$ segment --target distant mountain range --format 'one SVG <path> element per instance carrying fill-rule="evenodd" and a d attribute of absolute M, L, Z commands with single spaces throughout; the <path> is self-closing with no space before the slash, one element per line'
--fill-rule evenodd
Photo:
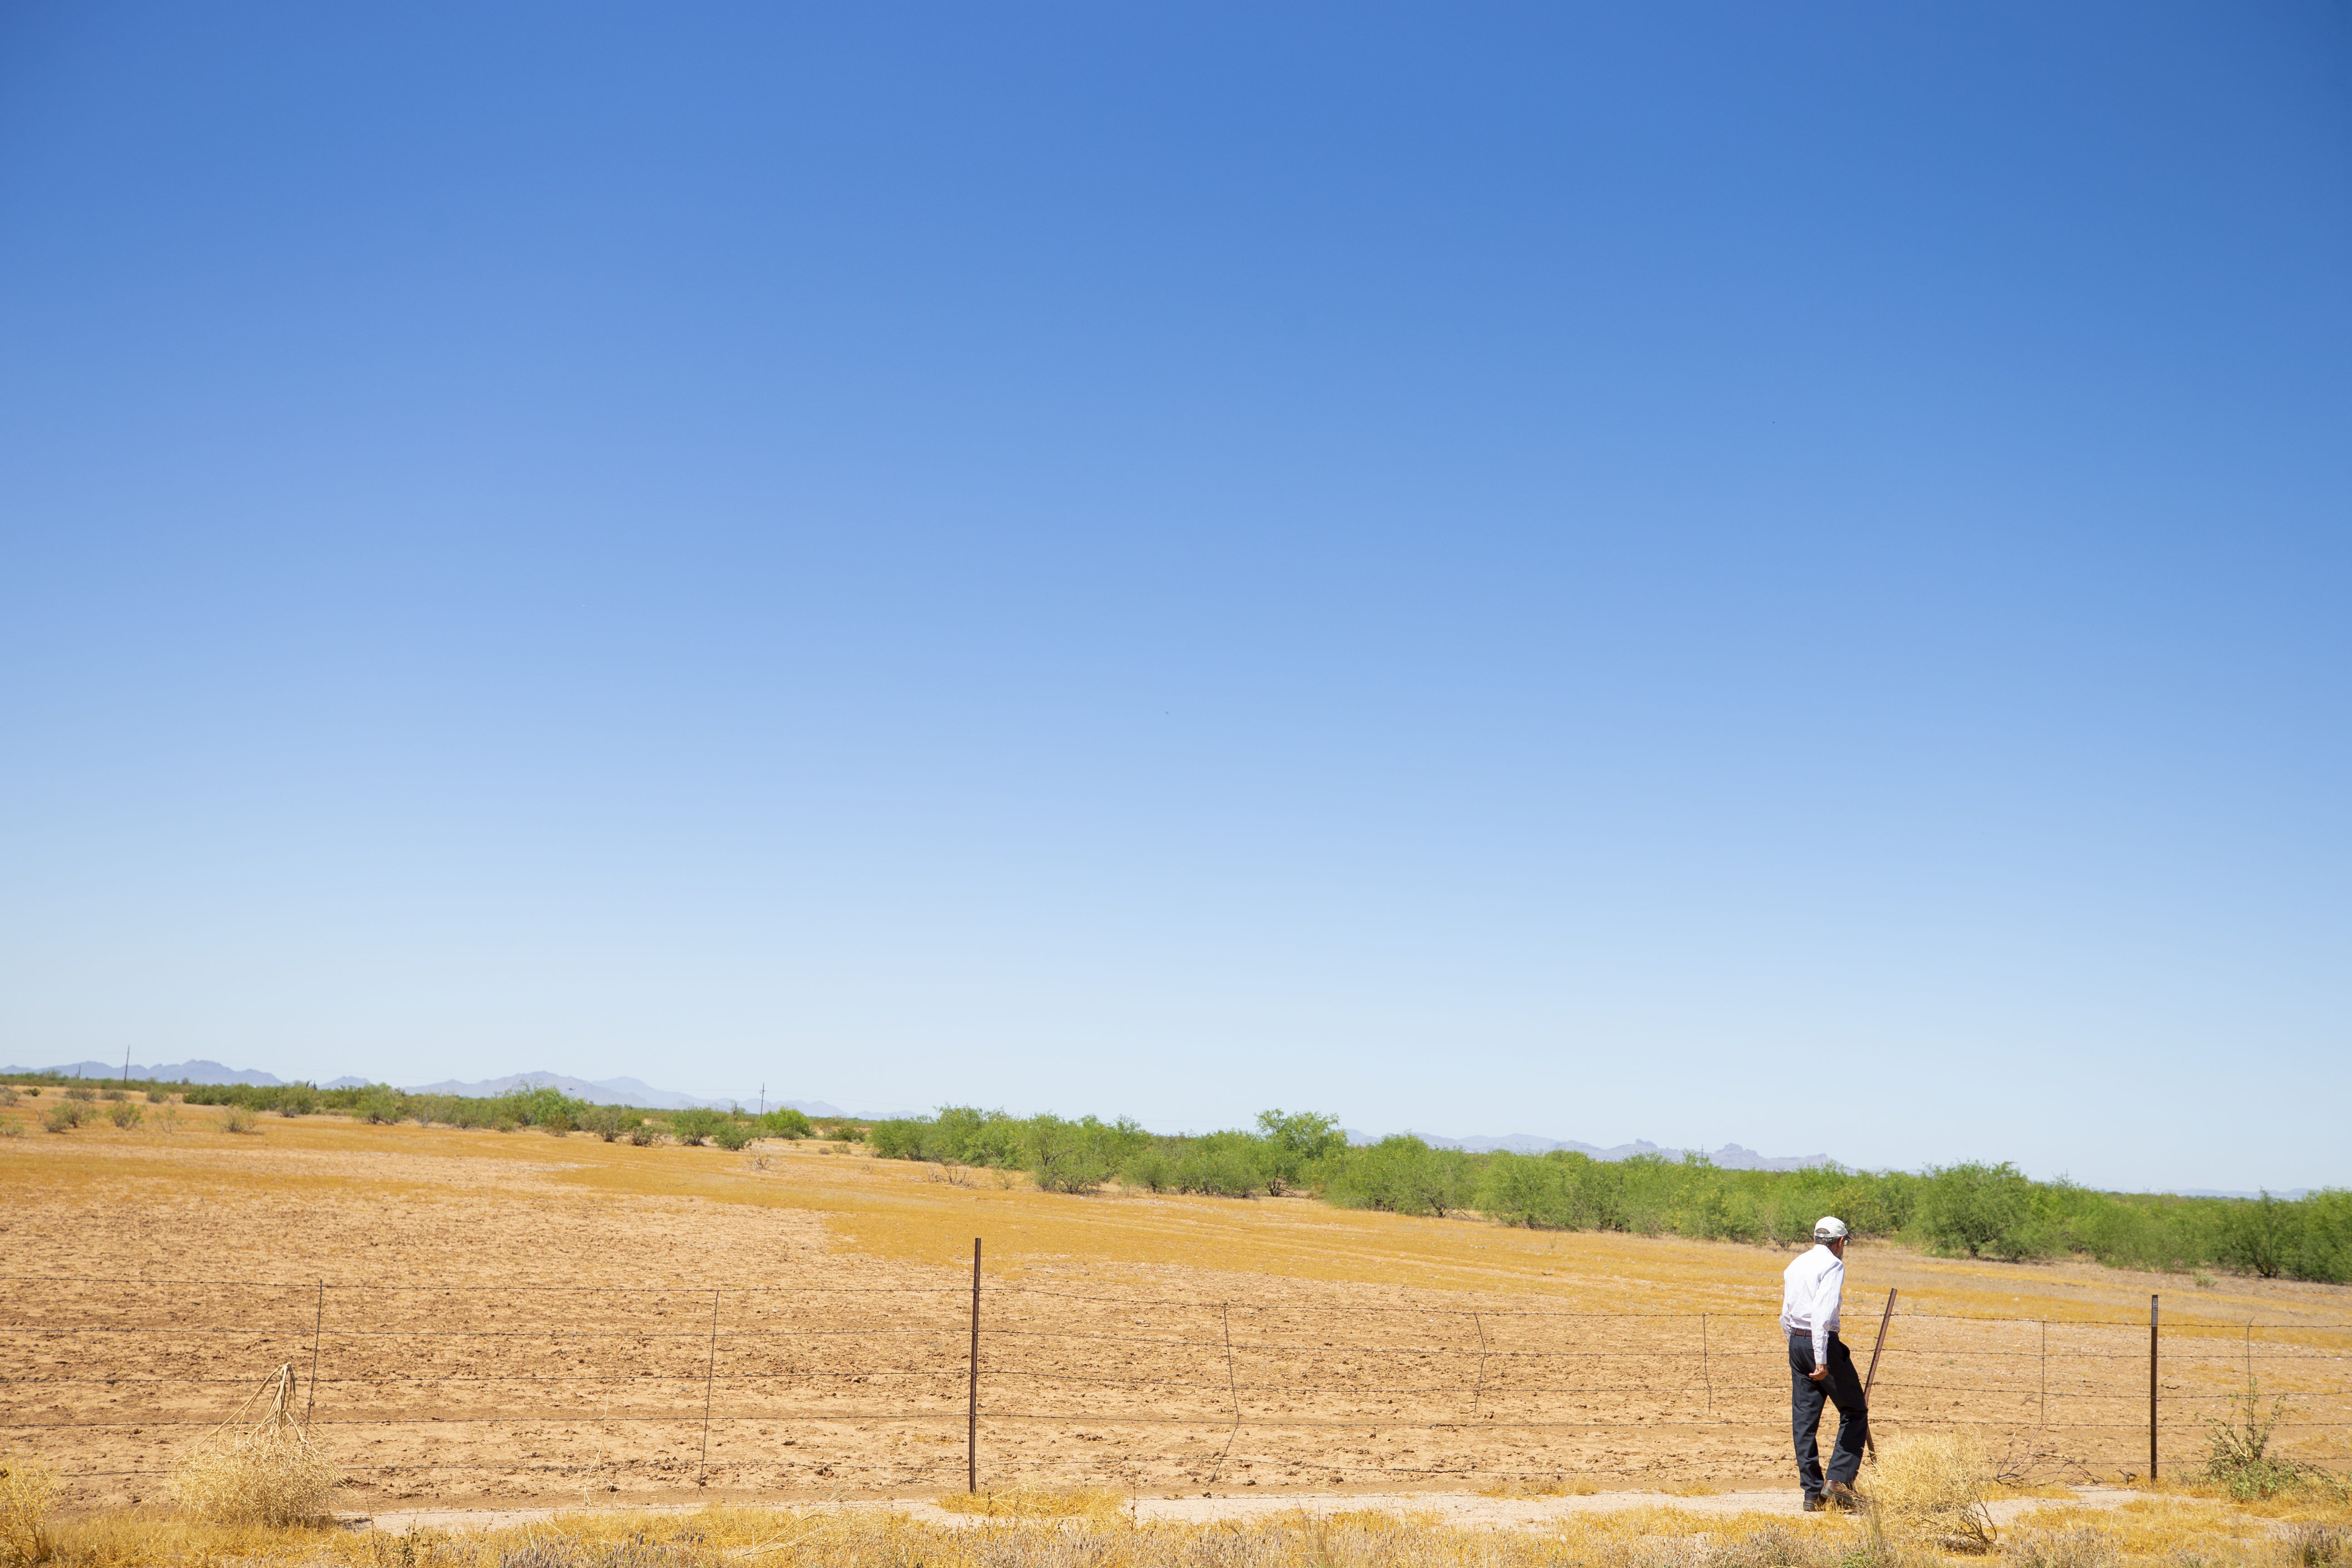
<path fill-rule="evenodd" d="M 551 1072 L 530 1072 L 473 1082 L 452 1081 L 401 1086 L 409 1092 L 491 1098 L 516 1089 L 551 1087 L 571 1097 L 591 1102 L 660 1110 L 718 1109 L 739 1103 L 755 1104 L 757 1097 L 705 1099 L 656 1088 L 630 1077 L 593 1082 Z M 289 1082 L 258 1069 L 234 1069 L 215 1061 L 198 1059 L 174 1064 L 142 1065 L 87 1061 L 34 1068 L 11 1066 L 0 1070 L 10 1073 L 47 1073 L 94 1079 L 129 1079 L 153 1082 L 269 1087 Z M 828 1102 L 771 1098 L 767 1109 L 795 1108 L 813 1117 L 826 1118 L 846 1114 Z M 321 1089 L 360 1088 L 379 1080 L 347 1075 L 319 1084 Z"/>
<path fill-rule="evenodd" d="M 1448 1138 L 1423 1134 L 1423 1141 L 1433 1146 L 1475 1152 L 1509 1152 L 1525 1154 L 1538 1154 L 1564 1150 L 1581 1153 L 1599 1161 L 1617 1161 L 1639 1155 L 1655 1155 L 1677 1161 L 1691 1152 L 1700 1153 L 1720 1168 L 1738 1170 L 1790 1171 L 1814 1168 L 1832 1163 L 1829 1154 L 1768 1157 L 1737 1143 L 1727 1143 L 1717 1150 L 1689 1151 L 1658 1145 L 1641 1140 L 1605 1148 L 1580 1142 L 1550 1140 L 1527 1134 Z"/>
<path fill-rule="evenodd" d="M 2282 1201 L 2295 1201 L 2325 1189 L 2298 1188 L 2269 1192 L 2205 1189 L 2175 1189 L 2172 1194 L 2189 1197 L 2222 1198 L 2252 1200 L 2264 1196 Z"/>
<path fill-rule="evenodd" d="M 488 1099 L 519 1089 L 551 1087 L 571 1097 L 590 1102 L 662 1110 L 716 1109 L 740 1104 L 757 1109 L 757 1097 L 703 1099 L 659 1089 L 630 1077 L 592 1081 L 551 1072 L 530 1072 L 473 1082 L 451 1080 L 407 1087 L 409 1091 Z M 829 1102 L 771 1098 L 766 1100 L 766 1109 L 793 1108 L 819 1119 L 847 1114 Z"/>
<path fill-rule="evenodd" d="M 37 1068 L 11 1067 L 0 1070 L 11 1073 L 47 1073 L 96 1079 L 131 1079 L 155 1082 L 186 1082 L 194 1084 L 246 1084 L 267 1087 L 278 1085 L 284 1081 L 268 1073 L 247 1069 L 234 1069 L 215 1061 L 193 1060 L 177 1064 L 150 1065 L 86 1061 Z M 345 1080 L 355 1085 L 366 1080 Z"/>

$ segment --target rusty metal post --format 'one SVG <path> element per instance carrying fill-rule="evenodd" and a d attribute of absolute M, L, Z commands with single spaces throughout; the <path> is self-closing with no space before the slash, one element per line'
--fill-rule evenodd
<path fill-rule="evenodd" d="M 2158 1479 L 2158 1348 L 2159 1297 L 2151 1293 L 2149 1329 L 2148 1438 L 2148 1479 L 2152 1484 Z"/>
<path fill-rule="evenodd" d="M 968 1491 L 973 1493 L 977 1490 L 976 1448 L 978 1375 L 979 1368 L 982 1240 L 975 1237 L 972 1267 L 967 1436 L 967 1469 Z"/>
<path fill-rule="evenodd" d="M 706 1401 L 703 1419 L 698 1485 L 707 1479 L 708 1447 L 711 1413 L 712 1392 L 715 1382 L 715 1360 L 721 1288 L 714 1288 L 712 1318 L 706 1373 Z"/>
<path fill-rule="evenodd" d="M 1885 1343 L 1897 1291 L 1891 1288 L 1884 1307 L 1864 1385 L 1865 1430 L 1865 1447 L 1870 1456 L 1874 1457 L 1874 1437 L 1867 1426 L 1870 1393 L 1874 1382 L 1875 1370 Z"/>
<path fill-rule="evenodd" d="M 306 1435 L 315 1403 L 315 1394 L 323 1318 L 323 1279 L 318 1285 L 317 1303 L 314 1322 L 313 1352 L 303 1421 Z"/>

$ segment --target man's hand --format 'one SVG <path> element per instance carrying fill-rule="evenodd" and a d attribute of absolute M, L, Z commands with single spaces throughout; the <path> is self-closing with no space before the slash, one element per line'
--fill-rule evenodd
<path fill-rule="evenodd" d="M 1817 1365 L 1807 1373 L 1808 1379 L 1817 1382 L 1824 1380 L 1827 1375 L 1827 1369 L 1825 1365 Z"/>

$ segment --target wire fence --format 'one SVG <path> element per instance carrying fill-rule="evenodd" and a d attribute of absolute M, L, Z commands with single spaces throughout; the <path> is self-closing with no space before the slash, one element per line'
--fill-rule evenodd
<path fill-rule="evenodd" d="M 275 1367 L 293 1365 L 314 1439 L 358 1487 L 382 1497 L 677 1491 L 890 1493 L 1020 1484 L 1097 1484 L 1140 1491 L 1381 1484 L 1529 1486 L 1581 1479 L 1648 1484 L 1775 1473 L 1789 1466 L 1787 1342 L 1771 1316 L 1359 1304 L 1302 1287 L 1255 1300 L 1133 1297 L 995 1281 L 936 1286 L 487 1287 L 12 1277 L 0 1308 L 0 1447 L 37 1448 L 84 1493 L 142 1495 Z M 2288 1405 L 2277 1441 L 2300 1456 L 2339 1463 L 2352 1432 L 2352 1322 L 2239 1324 L 1960 1317 L 1898 1310 L 1889 1318 L 1871 1403 L 1878 1431 L 1972 1426 L 2015 1479 L 2145 1475 L 2151 1445 L 2168 1471 L 2200 1463 L 2211 1427 L 2253 1384 Z M 1843 1335 L 1864 1359 L 1882 1324 L 1877 1303 L 1851 1303 Z"/>

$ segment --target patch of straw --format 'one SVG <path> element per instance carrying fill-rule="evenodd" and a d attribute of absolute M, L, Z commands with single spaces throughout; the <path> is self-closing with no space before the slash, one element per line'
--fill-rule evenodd
<path fill-rule="evenodd" d="M 2027 1531 L 2017 1533 L 2004 1547 L 2004 1560 L 2015 1568 L 2110 1568 L 2119 1560 L 2116 1538 L 2107 1531 L 2087 1528 L 2065 1530 Z"/>
<path fill-rule="evenodd" d="M 0 1458 L 0 1565 L 35 1564 L 47 1562 L 55 1546 L 46 1521 L 58 1488 L 54 1474 L 44 1463 L 16 1456 Z"/>
<path fill-rule="evenodd" d="M 1991 1469 L 1975 1436 L 1967 1431 L 1889 1437 L 1878 1452 L 1867 1495 L 1878 1523 L 1889 1533 L 1903 1538 L 1931 1540 L 1949 1550 L 1983 1552 L 1995 1543 L 1995 1528 L 1985 1500 L 1985 1489 L 1992 1479 Z"/>
<path fill-rule="evenodd" d="M 1107 1489 L 1080 1487 L 1062 1489 L 1019 1487 L 977 1492 L 952 1492 L 937 1499 L 937 1505 L 948 1512 L 1004 1519 L 1025 1520 L 1091 1518 L 1104 1519 L 1116 1517 L 1125 1510 L 1128 1501 L 1121 1494 Z"/>
<path fill-rule="evenodd" d="M 219 1524 L 258 1524 L 277 1527 L 325 1521 L 337 1476 L 334 1467 L 312 1445 L 292 1408 L 296 1380 L 290 1363 L 273 1372 L 226 1422 L 198 1441 L 174 1469 L 171 1489 L 175 1501 L 194 1518 Z M 257 1420 L 245 1426 L 257 1401 L 264 1406 Z"/>
<path fill-rule="evenodd" d="M 1532 1479 L 1504 1479 L 1479 1488 L 1478 1496 L 1493 1499 L 1543 1498 L 1596 1495 L 1602 1489 L 1598 1482 L 1585 1478 L 1570 1478 L 1563 1475 Z"/>

